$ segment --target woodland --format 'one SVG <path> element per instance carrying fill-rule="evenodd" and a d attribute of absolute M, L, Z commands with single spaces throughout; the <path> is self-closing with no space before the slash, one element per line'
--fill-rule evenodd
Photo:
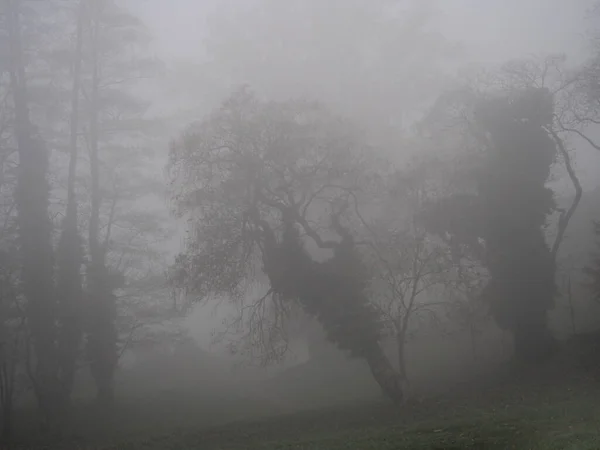
<path fill-rule="evenodd" d="M 322 11 L 318 2 L 260 0 L 262 11 L 220 10 L 209 23 L 206 64 L 174 68 L 155 55 L 152 32 L 125 0 L 0 0 L 0 421 L 3 445 L 48 448 L 227 448 L 596 448 L 600 371 L 600 189 L 583 183 L 584 173 L 600 174 L 600 168 L 581 165 L 581 152 L 600 156 L 600 46 L 597 8 L 589 8 L 584 59 L 558 52 L 514 58 L 495 64 L 465 61 L 465 47 L 429 27 L 433 2 L 410 2 L 398 12 L 384 2 L 332 0 Z M 190 318 L 225 304 L 228 312 L 221 320 L 211 319 L 211 342 L 223 350 L 212 352 L 196 343 Z M 346 402 L 299 408 L 294 402 L 325 397 L 351 381 L 341 396 Z M 231 358 L 245 368 L 225 384 Z M 305 363 L 293 362 L 298 342 L 306 347 Z M 460 410 L 463 415 L 459 425 L 444 414 Z M 464 358 L 442 350 L 451 341 Z M 350 405 L 351 391 L 369 393 Z M 450 371 L 460 371 L 461 385 L 450 381 Z"/>

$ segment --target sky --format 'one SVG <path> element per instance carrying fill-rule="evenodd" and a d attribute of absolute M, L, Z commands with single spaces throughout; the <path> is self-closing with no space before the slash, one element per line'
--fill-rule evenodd
<path fill-rule="evenodd" d="M 571 60 L 576 61 L 585 54 L 585 32 L 589 25 L 589 17 L 586 13 L 589 9 L 591 0 L 439 0 L 440 13 L 438 19 L 443 34 L 450 39 L 459 41 L 465 45 L 470 56 L 474 60 L 493 63 L 516 57 L 536 55 L 552 52 L 564 52 L 569 54 Z M 156 47 L 159 56 L 168 61 L 180 61 L 201 62 L 203 53 L 203 40 L 206 34 L 207 18 L 219 0 L 130 0 L 156 35 Z M 577 147 L 577 163 L 585 189 L 592 189 L 600 184 L 600 156 L 597 152 L 582 145 Z M 240 6 L 248 0 L 239 0 Z"/>
<path fill-rule="evenodd" d="M 465 42 L 481 57 L 501 59 L 522 54 L 550 51 L 572 51 L 580 46 L 586 25 L 585 14 L 590 0 L 442 0 L 438 3 L 443 10 L 446 33 L 449 38 L 457 38 Z M 218 0 L 132 0 L 143 15 L 145 19 L 156 32 L 161 54 L 170 57 L 189 57 L 197 54 L 204 34 L 207 13 L 214 8 Z M 246 0 L 239 0 L 240 4 Z"/>
<path fill-rule="evenodd" d="M 586 26 L 586 12 L 589 2 L 580 0 L 445 0 L 449 22 L 449 33 L 466 42 L 478 56 L 485 58 L 487 54 L 499 60 L 529 53 L 560 52 L 579 53 Z"/>

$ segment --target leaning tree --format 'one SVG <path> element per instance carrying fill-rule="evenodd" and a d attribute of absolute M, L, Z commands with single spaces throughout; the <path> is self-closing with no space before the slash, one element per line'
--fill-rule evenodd
<path fill-rule="evenodd" d="M 244 322 L 250 331 L 246 336 L 252 345 L 270 344 L 264 348 L 274 349 L 285 337 L 285 315 L 292 304 L 298 304 L 306 312 L 320 321 L 329 339 L 341 349 L 367 362 L 375 379 L 387 396 L 395 402 L 403 400 L 400 379 L 380 347 L 382 324 L 368 297 L 369 270 L 364 266 L 358 242 L 357 208 L 377 183 L 381 170 L 373 152 L 364 142 L 355 126 L 335 117 L 318 104 L 306 101 L 262 102 L 245 88 L 236 92 L 205 120 L 192 126 L 171 146 L 169 169 L 177 212 L 190 220 L 191 228 L 186 252 L 178 260 L 189 290 L 198 298 L 226 295 L 243 303 Z M 262 277 L 268 280 L 268 293 L 256 300 L 248 301 L 248 284 Z"/>

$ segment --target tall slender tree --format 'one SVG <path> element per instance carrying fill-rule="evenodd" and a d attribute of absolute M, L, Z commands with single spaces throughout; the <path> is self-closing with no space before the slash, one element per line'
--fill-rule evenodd
<path fill-rule="evenodd" d="M 57 251 L 58 267 L 57 294 L 59 306 L 59 351 L 61 378 L 65 392 L 65 397 L 68 398 L 72 390 L 80 351 L 82 332 L 83 292 L 82 286 L 81 267 L 83 261 L 82 244 L 79 233 L 78 222 L 78 204 L 76 194 L 76 186 L 78 155 L 78 138 L 80 131 L 79 126 L 81 78 L 85 3 L 81 0 L 78 7 L 75 43 L 73 54 L 73 77 L 71 97 L 69 151 L 69 161 L 67 185 L 67 204 Z"/>
<path fill-rule="evenodd" d="M 88 244 L 90 261 L 88 267 L 88 286 L 90 293 L 88 332 L 88 354 L 91 364 L 91 371 L 98 387 L 98 399 L 105 404 L 111 403 L 114 393 L 113 376 L 117 361 L 116 331 L 114 322 L 116 318 L 116 306 L 112 287 L 109 282 L 108 271 L 106 264 L 106 252 L 100 237 L 100 219 L 102 196 L 100 181 L 99 139 L 100 89 L 102 15 L 104 11 L 104 1 L 92 1 L 90 5 L 90 18 L 89 41 L 91 79 L 90 84 L 89 125 L 90 201 L 90 211 Z"/>
<path fill-rule="evenodd" d="M 114 395 L 114 376 L 118 359 L 117 299 L 114 290 L 124 284 L 122 261 L 124 257 L 110 258 L 116 252 L 121 254 L 129 239 L 130 249 L 137 237 L 152 232 L 149 228 L 150 215 L 144 216 L 133 203 L 143 201 L 156 191 L 156 183 L 151 181 L 153 168 L 149 167 L 148 149 L 155 134 L 160 132 L 161 120 L 151 120 L 147 114 L 151 103 L 140 98 L 134 90 L 142 81 L 155 75 L 160 65 L 144 51 L 151 38 L 143 23 L 121 4 L 112 0 L 90 0 L 87 40 L 87 76 L 84 82 L 90 181 L 89 196 L 90 213 L 88 225 L 88 239 L 89 261 L 87 273 L 87 283 L 90 296 L 87 326 L 87 349 L 92 371 L 98 390 L 98 400 L 109 405 Z M 136 228 L 133 237 L 117 230 Z"/>
<path fill-rule="evenodd" d="M 17 0 L 6 0 L 5 5 L 6 20 L 10 53 L 10 64 L 9 69 L 11 89 L 15 113 L 15 137 L 19 159 L 18 177 L 15 196 L 18 213 L 18 223 L 23 264 L 22 275 L 23 288 L 27 303 L 27 317 L 31 332 L 36 361 L 33 376 L 35 392 L 40 406 L 47 419 L 53 419 L 57 408 L 62 404 L 60 383 L 58 377 L 56 345 L 56 327 L 57 312 L 53 270 L 54 264 L 51 236 L 52 226 L 48 213 L 49 197 L 49 187 L 47 179 L 48 163 L 48 153 L 41 138 L 36 132 L 31 122 L 29 112 L 27 83 L 22 42 L 21 15 L 21 2 Z"/>

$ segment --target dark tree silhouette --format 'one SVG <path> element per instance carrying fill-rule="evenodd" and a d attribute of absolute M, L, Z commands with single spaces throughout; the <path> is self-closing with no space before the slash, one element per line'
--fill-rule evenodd
<path fill-rule="evenodd" d="M 429 228 L 436 233 L 450 233 L 471 247 L 471 253 L 479 256 L 492 277 L 481 295 L 491 304 L 491 311 L 498 325 L 512 332 L 515 344 L 515 355 L 519 360 L 528 361 L 547 355 L 552 345 L 552 338 L 547 326 L 547 311 L 551 308 L 556 290 L 554 257 L 545 240 L 544 229 L 548 215 L 554 211 L 553 192 L 545 186 L 557 151 L 556 144 L 547 131 L 553 121 L 553 101 L 551 93 L 545 88 L 514 89 L 506 95 L 474 101 L 472 125 L 477 131 L 479 145 L 483 148 L 480 163 L 471 173 L 473 180 L 473 193 L 458 193 L 435 203 L 426 215 Z"/>
<path fill-rule="evenodd" d="M 491 301 L 492 313 L 500 326 L 513 332 L 515 343 L 515 352 L 518 359 L 530 360 L 545 354 L 550 340 L 550 333 L 547 327 L 547 312 L 553 304 L 555 292 L 555 267 L 553 257 L 545 239 L 544 228 L 548 214 L 552 213 L 554 207 L 553 192 L 545 186 L 556 154 L 556 146 L 544 128 L 552 123 L 553 111 L 551 94 L 545 90 L 531 90 L 519 94 L 514 98 L 486 101 L 477 114 L 484 130 L 490 135 L 490 157 L 488 165 L 483 169 L 478 186 L 478 192 L 482 207 L 482 230 L 486 245 L 487 265 L 491 275 L 491 279 L 483 294 Z"/>
<path fill-rule="evenodd" d="M 78 7 L 72 83 L 69 151 L 70 155 L 69 161 L 67 185 L 67 204 L 57 251 L 57 296 L 59 308 L 59 362 L 65 398 L 68 399 L 72 391 L 82 342 L 83 294 L 81 267 L 83 263 L 83 254 L 82 241 L 78 227 L 78 204 L 76 194 L 76 182 L 78 157 L 79 109 L 81 90 L 81 71 L 84 24 L 84 4 L 81 0 Z"/>
<path fill-rule="evenodd" d="M 49 185 L 47 180 L 48 164 L 48 153 L 42 140 L 37 134 L 31 122 L 27 97 L 27 84 L 25 66 L 23 58 L 21 19 L 21 3 L 17 0 L 9 0 L 6 5 L 6 10 L 11 62 L 9 69 L 10 77 L 10 85 L 15 111 L 15 134 L 19 158 L 19 167 L 15 197 L 18 213 L 18 224 L 22 257 L 22 274 L 23 292 L 27 300 L 27 318 L 31 333 L 36 360 L 32 375 L 36 397 L 47 421 L 56 419 L 56 408 L 62 404 L 62 391 L 58 373 L 58 364 L 56 343 L 56 300 L 53 277 L 54 258 L 51 238 L 52 226 L 48 213 L 49 199 Z"/>
<path fill-rule="evenodd" d="M 343 225 L 344 216 L 350 222 L 349 193 L 357 196 L 358 186 L 367 187 L 371 178 L 372 157 L 351 125 L 330 114 L 319 105 L 306 102 L 262 103 L 243 88 L 230 97 L 209 119 L 190 128 L 171 148 L 170 171 L 174 184 L 176 202 L 181 214 L 189 214 L 192 219 L 193 229 L 187 253 L 178 260 L 185 269 L 189 285 L 200 299 L 214 293 L 245 297 L 247 280 L 256 278 L 255 269 L 261 266 L 270 286 L 267 295 L 248 307 L 259 341 L 280 337 L 281 313 L 290 302 L 298 302 L 307 313 L 319 320 L 330 340 L 354 356 L 365 359 L 382 390 L 395 402 L 403 400 L 399 377 L 383 353 L 379 342 L 382 325 L 366 294 L 368 271 L 364 268 L 349 225 Z M 333 256 L 319 262 L 307 250 L 309 244 Z M 268 317 L 263 314 L 265 308 L 276 313 Z"/>

